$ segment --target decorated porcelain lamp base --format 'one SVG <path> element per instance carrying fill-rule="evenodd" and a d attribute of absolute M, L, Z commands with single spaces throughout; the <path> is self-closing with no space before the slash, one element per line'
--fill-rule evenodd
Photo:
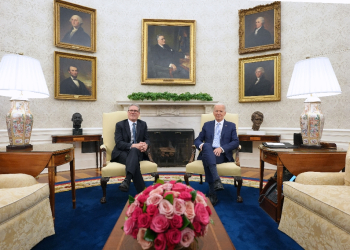
<path fill-rule="evenodd" d="M 6 146 L 6 150 L 7 152 L 14 151 L 31 151 L 33 149 L 33 145 L 29 144 L 25 144 L 27 145 L 10 145 Z"/>

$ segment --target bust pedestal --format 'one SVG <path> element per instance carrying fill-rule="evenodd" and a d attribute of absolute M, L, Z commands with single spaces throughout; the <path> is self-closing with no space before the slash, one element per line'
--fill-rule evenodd
<path fill-rule="evenodd" d="M 81 128 L 77 129 L 76 128 L 72 129 L 73 136 L 74 135 L 82 135 L 83 134 L 83 130 Z"/>

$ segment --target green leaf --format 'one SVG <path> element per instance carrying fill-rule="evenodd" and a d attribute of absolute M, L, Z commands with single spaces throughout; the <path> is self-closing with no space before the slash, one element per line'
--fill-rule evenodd
<path fill-rule="evenodd" d="M 157 92 L 145 92 L 147 93 L 139 92 L 135 93 L 135 92 L 127 96 L 130 100 L 150 100 L 154 101 L 160 99 L 164 99 L 170 101 L 170 100 L 177 101 L 201 100 L 206 101 L 212 101 L 213 99 L 210 95 L 206 93 L 192 94 L 188 92 L 180 94 L 164 92 L 163 93 Z"/>
<path fill-rule="evenodd" d="M 210 218 L 210 223 L 213 224 L 214 224 L 214 222 L 212 218 Z"/>
<path fill-rule="evenodd" d="M 125 216 L 125 220 L 126 220 L 130 217 Z"/>
<path fill-rule="evenodd" d="M 143 213 L 145 213 L 147 208 L 146 203 L 144 203 L 143 208 Z"/>
<path fill-rule="evenodd" d="M 160 179 L 157 179 L 156 183 L 164 184 L 164 181 Z"/>
<path fill-rule="evenodd" d="M 129 205 L 131 205 L 135 200 L 135 198 L 130 195 L 129 196 Z"/>
<path fill-rule="evenodd" d="M 196 199 L 197 193 L 197 192 L 198 191 L 194 190 L 189 193 L 192 195 L 192 199 L 191 199 L 193 203 Z"/>
<path fill-rule="evenodd" d="M 123 231 L 124 226 L 122 226 L 121 228 Z"/>
<path fill-rule="evenodd" d="M 184 215 L 182 215 L 183 220 L 183 224 L 182 227 L 178 230 L 182 231 L 183 230 L 191 223 L 189 219 Z"/>
<path fill-rule="evenodd" d="M 163 198 L 167 200 L 172 204 L 173 204 L 173 198 L 174 200 L 173 194 L 169 194 L 165 196 L 167 197 Z"/>
<path fill-rule="evenodd" d="M 152 241 L 150 242 L 154 241 L 155 237 L 156 239 L 157 234 L 149 228 L 148 228 L 145 234 L 144 239 L 147 241 Z"/>
<path fill-rule="evenodd" d="M 182 183 L 182 180 L 180 179 L 175 182 L 177 183 Z"/>
<path fill-rule="evenodd" d="M 190 222 L 191 223 L 187 226 L 190 228 L 193 230 L 194 230 L 194 227 L 192 223 Z"/>

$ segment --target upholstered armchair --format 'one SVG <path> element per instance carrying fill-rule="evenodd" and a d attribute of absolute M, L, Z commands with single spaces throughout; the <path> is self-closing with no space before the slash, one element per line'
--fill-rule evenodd
<path fill-rule="evenodd" d="M 47 183 L 38 183 L 33 176 L 22 174 L 0 174 L 0 249 L 14 250 L 21 249 L 30 249 L 46 237 L 55 234 L 53 219 L 49 199 L 49 187 Z"/>
<path fill-rule="evenodd" d="M 299 174 L 294 182 L 283 182 L 284 201 L 281 219 L 279 229 L 295 240 L 300 245 L 306 249 L 349 249 L 350 243 L 350 146 L 346 156 L 345 173 L 307 172 Z"/>
<path fill-rule="evenodd" d="M 237 202 L 244 202 L 240 195 L 240 191 L 242 186 L 242 181 L 240 164 L 239 159 L 239 149 L 235 149 L 233 153 L 233 157 L 235 160 L 235 162 L 230 162 L 219 164 L 217 164 L 217 168 L 219 176 L 232 176 L 234 179 L 234 184 L 237 189 Z M 200 185 L 203 182 L 202 177 L 205 174 L 203 164 L 201 160 L 195 160 L 196 147 L 193 144 L 192 148 L 192 152 L 191 157 L 189 162 L 186 166 L 186 172 L 184 176 L 185 181 L 188 186 L 189 184 L 189 178 L 194 174 L 200 174 Z M 232 122 L 236 124 L 236 128 L 238 129 L 238 114 L 234 114 L 226 113 L 225 120 Z M 215 118 L 213 114 L 201 114 L 201 129 L 205 122 L 214 120 Z"/>
<path fill-rule="evenodd" d="M 110 162 L 111 158 L 111 154 L 114 148 L 115 144 L 114 136 L 116 123 L 123 120 L 128 119 L 127 112 L 125 111 L 118 111 L 114 112 L 108 113 L 103 113 L 103 142 L 104 144 L 100 147 L 102 151 L 103 155 L 103 166 L 101 174 L 101 185 L 103 193 L 103 196 L 100 201 L 102 203 L 106 203 L 106 191 L 107 183 L 111 177 L 116 176 L 125 176 L 125 165 L 115 162 Z M 140 163 L 141 173 L 144 174 L 149 173 L 155 178 L 155 182 L 159 177 L 157 170 L 157 164 L 153 162 L 149 147 L 147 151 L 150 161 L 141 161 Z"/>

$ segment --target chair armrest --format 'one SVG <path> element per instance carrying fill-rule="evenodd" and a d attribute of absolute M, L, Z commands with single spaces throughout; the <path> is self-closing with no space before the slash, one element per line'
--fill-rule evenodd
<path fill-rule="evenodd" d="M 25 174 L 0 174 L 0 188 L 13 188 L 26 187 L 38 184 L 38 183 L 33 176 Z"/>
<path fill-rule="evenodd" d="M 150 147 L 148 147 L 146 151 L 147 155 L 149 159 L 149 161 L 150 161 L 154 163 L 155 163 L 152 157 Z"/>
<path fill-rule="evenodd" d="M 102 154 L 102 165 L 104 168 L 107 164 L 107 159 L 106 161 L 107 154 L 106 156 L 107 152 L 107 148 L 103 143 L 100 147 L 100 151 Z"/>
<path fill-rule="evenodd" d="M 195 157 L 196 149 L 195 145 L 192 145 L 191 150 L 192 150 L 190 159 L 188 163 L 189 163 L 193 162 Z"/>
<path fill-rule="evenodd" d="M 345 184 L 344 179 L 345 173 L 331 172 L 306 172 L 299 174 L 296 179 L 295 182 L 300 183 L 306 185 L 343 185 Z"/>
<path fill-rule="evenodd" d="M 241 145 L 239 145 L 239 147 L 233 150 L 233 157 L 235 160 L 235 164 L 240 167 L 240 163 L 239 152 L 241 148 Z"/>

